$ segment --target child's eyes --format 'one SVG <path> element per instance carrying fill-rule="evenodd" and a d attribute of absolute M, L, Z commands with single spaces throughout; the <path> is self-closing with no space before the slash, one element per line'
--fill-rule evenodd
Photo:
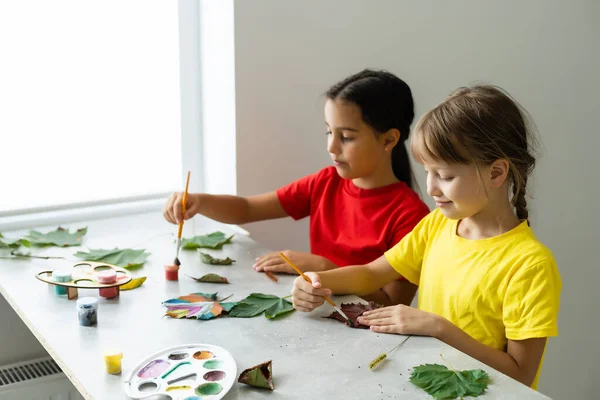
<path fill-rule="evenodd" d="M 453 180 L 455 178 L 453 177 L 444 177 L 440 176 L 440 178 L 442 181 L 449 182 Z"/>
<path fill-rule="evenodd" d="M 341 141 L 344 142 L 348 142 L 353 140 L 354 138 L 343 136 L 341 136 Z M 327 131 L 326 130 L 325 135 L 331 135 L 332 133 L 331 131 Z"/>

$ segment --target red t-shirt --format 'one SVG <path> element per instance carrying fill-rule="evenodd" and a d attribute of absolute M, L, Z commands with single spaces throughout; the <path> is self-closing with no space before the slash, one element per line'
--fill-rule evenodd
<path fill-rule="evenodd" d="M 284 210 L 295 220 L 310 216 L 310 235 L 311 253 L 325 257 L 339 266 L 366 264 L 378 258 L 402 239 L 429 211 L 428 207 L 422 202 L 418 195 L 403 182 L 399 182 L 383 187 L 372 189 L 362 189 L 355 186 L 351 180 L 341 178 L 333 165 L 316 173 L 300 179 L 277 190 L 279 200 Z"/>

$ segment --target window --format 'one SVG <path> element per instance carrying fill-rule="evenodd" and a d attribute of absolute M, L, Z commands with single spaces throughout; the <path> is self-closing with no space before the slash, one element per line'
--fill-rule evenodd
<path fill-rule="evenodd" d="M 0 67 L 0 167 L 3 189 L 0 198 L 0 215 L 13 215 L 27 210 L 108 202 L 116 199 L 164 197 L 166 193 L 181 189 L 182 165 L 178 3 L 172 1 L 140 0 L 90 2 L 58 0 L 54 1 L 13 1 L 0 3 L 0 49 L 2 56 Z"/>

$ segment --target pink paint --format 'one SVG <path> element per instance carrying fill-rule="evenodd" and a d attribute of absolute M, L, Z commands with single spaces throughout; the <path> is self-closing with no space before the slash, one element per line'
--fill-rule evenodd
<path fill-rule="evenodd" d="M 98 283 L 103 284 L 112 284 L 116 283 L 117 279 L 117 273 L 113 270 L 108 270 L 97 273 L 97 279 Z M 119 293 L 118 286 L 107 288 L 99 288 L 99 296 L 106 298 L 111 298 L 116 297 Z"/>
<path fill-rule="evenodd" d="M 178 274 L 179 266 L 178 266 L 174 264 L 172 265 L 165 265 L 165 274 L 166 280 L 173 281 L 177 281 L 178 279 Z"/>

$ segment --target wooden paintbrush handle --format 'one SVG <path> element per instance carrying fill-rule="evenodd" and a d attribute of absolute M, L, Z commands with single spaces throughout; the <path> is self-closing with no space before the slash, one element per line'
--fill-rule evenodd
<path fill-rule="evenodd" d="M 177 238 L 181 238 L 185 214 L 188 194 L 190 175 L 190 171 L 188 171 L 186 182 L 185 190 L 183 195 L 182 204 L 182 218 L 178 228 L 178 233 Z"/>
<path fill-rule="evenodd" d="M 307 282 L 312 284 L 312 280 L 308 277 L 296 266 L 292 262 L 292 261 L 281 252 L 279 252 L 279 254 L 284 260 L 285 261 Z M 331 300 L 329 296 L 324 296 L 324 298 L 328 303 L 334 307 L 335 307 L 335 303 Z"/>

